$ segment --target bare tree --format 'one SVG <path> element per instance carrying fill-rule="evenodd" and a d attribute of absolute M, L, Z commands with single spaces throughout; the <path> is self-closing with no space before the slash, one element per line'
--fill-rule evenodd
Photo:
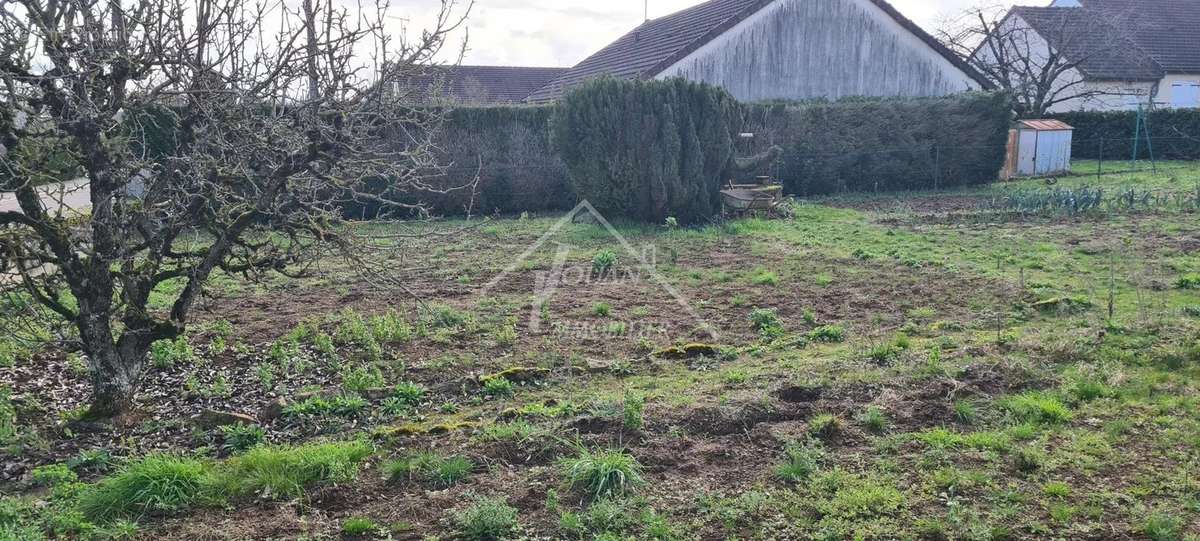
<path fill-rule="evenodd" d="M 442 0 L 436 20 L 419 37 L 390 35 L 385 2 L 351 12 L 327 0 L 306 0 L 296 9 L 282 3 L 251 4 L 240 0 L 0 0 L 0 193 L 15 195 L 21 209 L 0 212 L 0 267 L 18 287 L 30 313 L 53 315 L 87 357 L 93 390 L 91 417 L 110 417 L 132 408 L 151 344 L 183 335 L 191 312 L 213 274 L 296 273 L 328 253 L 360 258 L 369 241 L 343 220 L 338 201 L 350 198 L 380 198 L 358 189 L 368 180 L 386 179 L 391 185 L 420 191 L 440 169 L 431 140 L 444 113 L 389 99 L 371 79 L 396 77 L 434 62 L 471 9 L 470 0 Z M 83 168 L 91 214 L 79 215 L 40 195 L 36 185 L 69 179 L 47 176 L 31 156 L 48 145 L 64 145 Z M 155 290 L 173 292 L 167 310 L 152 310 L 149 300 Z M 420 211 L 419 204 L 376 201 Z"/>
<path fill-rule="evenodd" d="M 1124 96 L 1128 93 L 1110 86 L 1094 84 L 1088 77 L 1088 70 L 1098 66 L 1128 70 L 1152 69 L 1128 39 L 1130 21 L 1122 21 L 1116 14 L 1080 8 L 1043 8 L 1026 14 L 1036 17 L 1036 21 L 1027 21 L 1014 11 L 1001 7 L 975 7 L 944 23 L 938 34 L 939 40 L 997 86 L 1013 94 L 1015 110 L 1024 117 L 1043 116 L 1057 105 L 1069 102 L 1084 101 L 1110 96 Z"/>

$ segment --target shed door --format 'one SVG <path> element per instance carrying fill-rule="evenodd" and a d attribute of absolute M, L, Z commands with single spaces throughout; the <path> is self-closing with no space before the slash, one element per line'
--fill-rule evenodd
<path fill-rule="evenodd" d="M 1038 134 L 1037 143 L 1036 174 L 1043 175 L 1057 173 L 1069 169 L 1067 164 L 1070 140 L 1066 136 L 1071 132 L 1061 131 L 1045 131 Z"/>
<path fill-rule="evenodd" d="M 1038 133 L 1033 130 L 1020 130 L 1018 145 L 1019 151 L 1017 167 L 1018 174 L 1025 176 L 1031 176 L 1036 175 L 1037 143 Z"/>

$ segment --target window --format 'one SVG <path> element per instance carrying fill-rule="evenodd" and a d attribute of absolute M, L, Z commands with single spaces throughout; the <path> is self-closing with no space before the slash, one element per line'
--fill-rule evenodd
<path fill-rule="evenodd" d="M 1171 102 L 1171 106 L 1177 108 L 1200 108 L 1200 82 L 1182 82 L 1172 84 Z"/>

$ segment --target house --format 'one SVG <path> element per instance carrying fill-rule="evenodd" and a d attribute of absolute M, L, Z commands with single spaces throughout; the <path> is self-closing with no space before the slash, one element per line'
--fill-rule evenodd
<path fill-rule="evenodd" d="M 1028 47 L 1044 54 L 1050 51 L 1067 59 L 1072 67 L 1054 82 L 1054 89 L 1070 88 L 1065 100 L 1048 107 L 1049 112 L 1063 112 L 1080 110 L 1133 110 L 1141 106 L 1180 108 L 1200 108 L 1200 0 L 1058 0 L 1048 7 L 1017 6 L 1011 9 L 1002 24 L 1000 33 L 1017 29 L 1032 34 Z"/>
<path fill-rule="evenodd" d="M 453 65 L 427 67 L 421 72 L 391 82 L 389 90 L 393 95 L 412 97 L 415 101 L 461 105 L 504 105 L 520 103 L 529 95 L 565 73 L 567 68 Z"/>
<path fill-rule="evenodd" d="M 832 99 L 854 96 L 939 96 L 992 86 L 986 79 L 884 0 L 713 0 L 658 19 L 649 20 L 529 95 L 527 102 L 548 102 L 590 79 L 604 75 L 630 79 L 662 79 L 676 76 L 721 86 L 741 101 Z"/>

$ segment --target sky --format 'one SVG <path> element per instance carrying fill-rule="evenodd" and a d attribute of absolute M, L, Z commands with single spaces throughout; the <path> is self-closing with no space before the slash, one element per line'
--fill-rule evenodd
<path fill-rule="evenodd" d="M 644 18 L 644 0 L 477 0 L 468 20 L 466 33 L 468 50 L 462 64 L 481 65 L 542 66 L 570 67 L 640 24 Z M 980 0 L 890 0 L 897 9 L 927 30 L 933 31 L 948 17 L 960 13 L 967 8 L 980 5 Z M 404 25 L 410 33 L 428 25 L 440 0 L 392 0 L 392 13 L 405 19 L 395 18 L 396 24 Z M 649 16 L 655 18 L 701 3 L 703 0 L 649 0 Z M 1040 4 L 1035 0 L 1027 3 Z M 1047 0 L 1040 5 L 1049 5 Z"/>

